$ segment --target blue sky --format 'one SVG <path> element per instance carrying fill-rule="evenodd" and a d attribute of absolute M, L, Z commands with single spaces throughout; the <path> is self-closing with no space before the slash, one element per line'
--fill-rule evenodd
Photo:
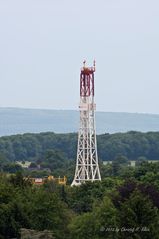
<path fill-rule="evenodd" d="M 70 0 L 0 0 L 0 107 L 18 107 L 33 108 L 56 109 L 78 109 L 79 97 L 79 75 L 83 60 L 87 59 L 88 65 L 92 65 L 94 59 L 96 59 L 97 70 L 95 77 L 95 99 L 98 111 L 159 113 L 159 0 L 82 0 L 78 1 Z"/>

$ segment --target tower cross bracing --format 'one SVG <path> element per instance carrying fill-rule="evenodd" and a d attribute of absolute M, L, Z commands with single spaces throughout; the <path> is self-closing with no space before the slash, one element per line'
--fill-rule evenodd
<path fill-rule="evenodd" d="M 86 67 L 84 61 L 84 65 L 81 70 L 80 77 L 80 102 L 79 106 L 80 116 L 80 125 L 78 135 L 78 139 L 77 156 L 75 174 L 74 179 L 72 183 L 72 187 L 74 185 L 79 185 L 87 181 L 91 181 L 92 182 L 97 180 L 101 180 L 101 179 L 98 162 L 97 147 L 96 135 L 95 126 L 95 113 L 96 106 L 94 102 L 94 79 L 95 65 L 95 61 L 93 67 Z"/>

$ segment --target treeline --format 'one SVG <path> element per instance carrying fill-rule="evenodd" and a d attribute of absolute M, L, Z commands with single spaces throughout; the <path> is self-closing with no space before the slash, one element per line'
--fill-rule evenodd
<path fill-rule="evenodd" d="M 57 134 L 49 132 L 48 133 L 32 134 L 30 133 L 21 135 L 17 135 L 2 137 L 0 139 L 0 154 L 6 157 L 6 159 L 10 160 L 11 161 L 23 161 L 21 160 L 35 161 L 44 157 L 47 151 L 51 150 L 60 151 L 64 153 L 66 158 L 69 159 L 74 158 L 75 153 L 76 149 L 77 139 L 77 135 L 75 134 Z"/>
<path fill-rule="evenodd" d="M 9 136 L 0 138 L 0 156 L 5 158 L 10 161 L 21 161 L 23 160 L 36 161 L 39 159 L 43 159 L 47 151 L 52 150 L 59 151 L 63 153 L 64 157 L 68 160 L 75 159 L 76 157 L 77 141 L 77 133 L 63 134 L 58 134 L 47 132 L 48 133 L 32 134 L 28 134 Z M 145 159 L 154 160 L 159 160 L 159 132 L 152 132 L 144 133 L 131 131 L 126 133 L 107 134 L 99 135 L 97 137 L 98 149 L 98 153 L 100 160 L 113 160 L 119 155 L 125 156 L 130 160 L 138 160 L 139 157 L 145 157 Z"/>
<path fill-rule="evenodd" d="M 46 230 L 50 233 L 50 238 L 48 235 L 34 238 L 71 239 L 103 239 L 107 238 L 112 239 L 125 239 L 129 238 L 148 239 L 158 239 L 159 231 L 159 163 L 154 163 L 142 162 L 134 168 L 126 166 L 120 170 L 120 175 L 116 176 L 106 177 L 100 182 L 88 183 L 83 184 L 79 187 L 61 186 L 49 181 L 42 186 L 32 186 L 29 180 L 24 179 L 22 174 L 18 172 L 14 175 L 6 175 L 1 172 L 0 177 L 0 239 L 21 238 L 20 233 L 22 228 L 30 229 L 39 232 Z"/>

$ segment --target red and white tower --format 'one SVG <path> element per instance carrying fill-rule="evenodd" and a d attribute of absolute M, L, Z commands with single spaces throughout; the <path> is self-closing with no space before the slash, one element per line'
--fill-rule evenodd
<path fill-rule="evenodd" d="M 82 69 L 81 68 L 80 81 L 80 103 L 79 107 L 80 113 L 80 126 L 78 136 L 78 140 L 77 157 L 75 173 L 74 179 L 72 183 L 72 187 L 74 185 L 80 185 L 81 183 L 85 183 L 86 181 L 90 181 L 92 182 L 97 180 L 101 180 L 101 177 L 99 169 L 98 161 L 97 148 L 96 137 L 95 124 L 95 120 L 94 113 L 96 106 L 94 102 L 94 79 L 95 65 L 95 61 L 93 67 L 87 67 L 85 66 L 85 62 L 84 60 L 84 65 Z"/>

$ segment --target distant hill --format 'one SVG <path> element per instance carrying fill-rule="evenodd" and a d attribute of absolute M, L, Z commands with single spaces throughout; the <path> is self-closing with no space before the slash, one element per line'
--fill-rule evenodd
<path fill-rule="evenodd" d="M 32 133 L 36 133 L 50 131 L 57 133 L 77 132 L 79 124 L 79 112 L 71 110 L 47 110 L 33 109 L 11 108 L 0 108 L 0 136 L 25 133 L 29 132 Z M 101 112 L 96 112 L 96 122 L 97 134 L 107 133 L 126 132 L 131 130 L 144 132 L 151 131 L 159 131 L 159 115 L 148 114 L 130 113 L 123 113 Z"/>

